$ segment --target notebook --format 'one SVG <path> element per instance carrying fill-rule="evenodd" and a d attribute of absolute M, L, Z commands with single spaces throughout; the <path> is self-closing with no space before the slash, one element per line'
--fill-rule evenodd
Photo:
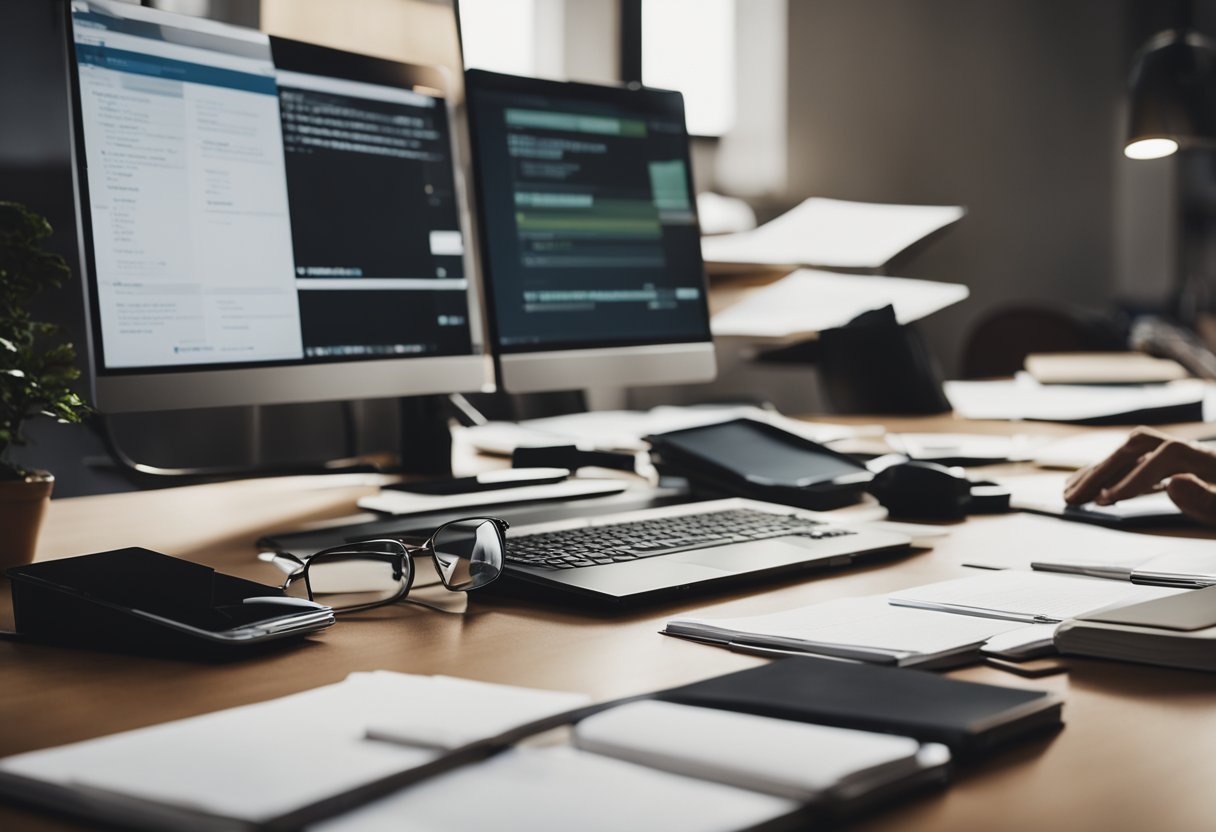
<path fill-rule="evenodd" d="M 979 648 L 995 635 L 1023 628 L 1022 623 L 892 606 L 883 595 L 833 600 L 774 613 L 734 618 L 711 618 L 697 613 L 668 621 L 663 633 L 724 646 L 790 651 L 902 666 L 944 666 L 961 664 L 979 657 Z"/>
<path fill-rule="evenodd" d="M 1055 639 L 1058 651 L 1068 654 L 1216 672 L 1216 586 L 1151 601 L 1102 610 L 1064 623 L 1058 628 Z"/>
<path fill-rule="evenodd" d="M 614 707 L 577 723 L 572 742 L 581 749 L 674 773 L 806 802 L 857 799 L 884 786 L 912 778 L 933 767 L 943 765 L 951 759 L 944 745 L 923 743 L 906 737 L 810 724 L 748 714 L 655 701 L 641 701 Z"/>
<path fill-rule="evenodd" d="M 902 735 L 926 742 L 944 743 L 956 754 L 977 753 L 1038 732 L 1056 729 L 1061 725 L 1062 699 L 1051 693 L 960 681 L 917 670 L 894 668 L 816 658 L 794 657 L 662 692 L 658 699 L 682 704 L 723 709 L 783 719 Z"/>

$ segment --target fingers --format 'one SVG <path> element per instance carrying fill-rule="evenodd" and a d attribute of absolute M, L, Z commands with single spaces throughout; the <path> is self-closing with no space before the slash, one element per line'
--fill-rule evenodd
<path fill-rule="evenodd" d="M 1174 503 L 1189 517 L 1201 523 L 1209 525 L 1216 525 L 1216 489 L 1209 485 L 1197 476 L 1192 474 L 1181 474 L 1171 478 L 1167 486 L 1167 492 Z"/>
<path fill-rule="evenodd" d="M 1157 449 L 1161 444 L 1170 440 L 1167 435 L 1148 427 L 1140 427 L 1132 431 L 1122 446 L 1104 460 L 1073 475 L 1067 483 L 1064 496 L 1067 503 L 1077 505 L 1095 500 L 1102 490 L 1122 479 L 1140 463 L 1143 457 Z"/>
<path fill-rule="evenodd" d="M 1169 439 L 1158 445 L 1156 449 L 1143 457 L 1139 463 L 1117 482 L 1100 491 L 1095 500 L 1100 505 L 1106 505 L 1158 489 L 1163 480 L 1177 474 L 1195 474 L 1202 477 L 1211 473 L 1216 466 L 1216 459 L 1211 452 L 1178 440 Z"/>

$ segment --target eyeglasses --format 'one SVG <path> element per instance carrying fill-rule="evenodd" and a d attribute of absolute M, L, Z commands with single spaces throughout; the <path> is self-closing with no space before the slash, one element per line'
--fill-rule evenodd
<path fill-rule="evenodd" d="M 323 550 L 304 560 L 288 553 L 274 553 L 271 557 L 286 567 L 294 566 L 281 587 L 285 593 L 327 605 L 337 612 L 363 610 L 400 601 L 410 592 L 415 576 L 413 556 L 428 554 L 434 558 L 437 573 L 444 587 L 452 591 L 465 592 L 488 585 L 501 575 L 506 551 L 505 532 L 510 526 L 498 518 L 474 517 L 452 521 L 441 526 L 421 545 L 408 545 L 397 539 L 381 539 L 355 542 Z"/>

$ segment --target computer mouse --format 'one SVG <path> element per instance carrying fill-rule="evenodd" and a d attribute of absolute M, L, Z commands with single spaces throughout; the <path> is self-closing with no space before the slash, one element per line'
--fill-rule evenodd
<path fill-rule="evenodd" d="M 966 516 L 971 499 L 971 483 L 960 471 L 936 463 L 921 461 L 910 461 L 892 465 L 879 472 L 867 486 L 867 490 L 895 517 L 934 519 L 958 519 Z"/>

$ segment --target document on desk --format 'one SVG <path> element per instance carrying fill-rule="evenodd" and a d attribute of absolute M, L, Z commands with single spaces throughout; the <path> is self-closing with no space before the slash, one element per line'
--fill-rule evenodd
<path fill-rule="evenodd" d="M 855 202 L 822 198 L 811 198 L 773 220 L 753 230 L 702 238 L 703 259 L 710 264 L 800 265 L 843 268 L 879 268 L 913 243 L 958 220 L 966 213 L 960 206 L 904 205 Z"/>
<path fill-rule="evenodd" d="M 643 439 L 648 435 L 746 418 L 767 422 L 821 443 L 852 437 L 859 433 L 859 427 L 797 420 L 753 405 L 699 405 L 695 406 L 659 406 L 646 411 L 596 411 L 512 422 L 494 422 L 463 429 L 464 434 L 478 450 L 486 453 L 510 456 L 516 447 L 525 447 L 573 444 L 588 450 L 645 451 L 649 446 Z M 881 429 L 876 427 L 871 431 L 881 433 Z"/>
<path fill-rule="evenodd" d="M 1137 496 L 1106 506 L 1089 503 L 1079 506 L 1068 506 L 1063 497 L 1068 475 L 1045 473 L 1015 477 L 1001 478 L 1000 484 L 1010 490 L 1010 505 L 1013 509 L 1039 513 L 1076 521 L 1114 526 L 1147 525 L 1184 522 L 1186 518 L 1165 492 L 1159 491 Z"/>
<path fill-rule="evenodd" d="M 734 618 L 712 618 L 695 614 L 668 621 L 663 633 L 740 649 L 770 650 L 835 657 L 875 663 L 908 666 L 961 664 L 978 656 L 979 647 L 994 636 L 1021 627 L 1016 622 L 949 615 L 945 613 L 892 606 L 883 595 L 837 599 L 774 613 Z"/>
<path fill-rule="evenodd" d="M 442 753 L 434 748 L 368 740 L 367 725 L 399 723 L 408 709 L 425 715 L 433 711 L 445 719 L 462 703 L 466 714 L 494 701 L 498 686 L 488 684 L 478 697 L 474 681 L 455 685 L 440 678 L 384 672 L 352 673 L 345 681 L 281 698 L 0 760 L 0 791 L 78 810 L 119 825 L 140 824 L 164 829 L 239 828 L 266 823 L 434 761 Z M 515 702 L 496 723 L 482 719 L 476 728 L 494 731 L 520 715 Z M 545 707 L 564 709 L 569 701 L 542 691 Z"/>
<path fill-rule="evenodd" d="M 918 320 L 967 298 L 970 290 L 964 285 L 906 278 L 842 274 L 811 269 L 800 269 L 770 285 L 754 290 L 738 303 L 714 315 L 710 327 L 716 336 L 730 336 L 779 342 L 804 338 L 822 331 L 843 326 L 862 313 L 892 305 L 898 322 L 904 324 Z"/>
<path fill-rule="evenodd" d="M 928 748 L 908 737 L 796 722 L 788 720 L 661 701 L 640 701 L 615 707 L 580 721 L 574 728 L 573 743 L 580 749 L 678 774 L 807 802 L 861 797 L 875 788 L 919 774 L 929 756 L 942 763 L 950 758 L 946 747 L 930 743 Z"/>
<path fill-rule="evenodd" d="M 446 773 L 309 828 L 313 832 L 376 832 L 474 830 L 515 830 L 533 832 L 619 832 L 623 830 L 663 830 L 667 832 L 725 832 L 756 827 L 796 811 L 801 805 L 796 801 L 678 775 L 563 746 L 544 748 L 514 748 L 480 763 Z"/>
<path fill-rule="evenodd" d="M 887 597 L 892 605 L 981 617 L 1032 623 L 1056 623 L 1115 604 L 1127 604 L 1153 600 L 1189 590 L 1135 585 L 1084 577 L 1078 577 L 1033 571 L 1004 570 L 911 588 L 892 593 Z"/>
<path fill-rule="evenodd" d="M 1202 420 L 1205 398 L 1211 389 L 1209 383 L 1194 379 L 1156 385 L 1041 385 L 1026 373 L 1019 373 L 1013 380 L 983 381 L 947 381 L 943 388 L 957 415 L 974 420 L 1028 420 L 1084 423 L 1113 422 L 1150 422 Z"/>
<path fill-rule="evenodd" d="M 1158 558 L 1170 555 L 1195 556 L 1189 564 L 1178 563 L 1179 568 L 1200 568 L 1210 558 L 1216 558 L 1212 541 L 1114 530 L 1087 523 L 1078 523 L 1034 514 L 1014 513 L 989 519 L 982 524 L 965 524 L 955 529 L 953 536 L 959 549 L 968 553 L 963 565 L 987 569 L 1007 569 L 1055 571 L 1128 581 L 1134 568 Z M 993 547 L 993 541 L 1001 541 L 1001 546 Z"/>

